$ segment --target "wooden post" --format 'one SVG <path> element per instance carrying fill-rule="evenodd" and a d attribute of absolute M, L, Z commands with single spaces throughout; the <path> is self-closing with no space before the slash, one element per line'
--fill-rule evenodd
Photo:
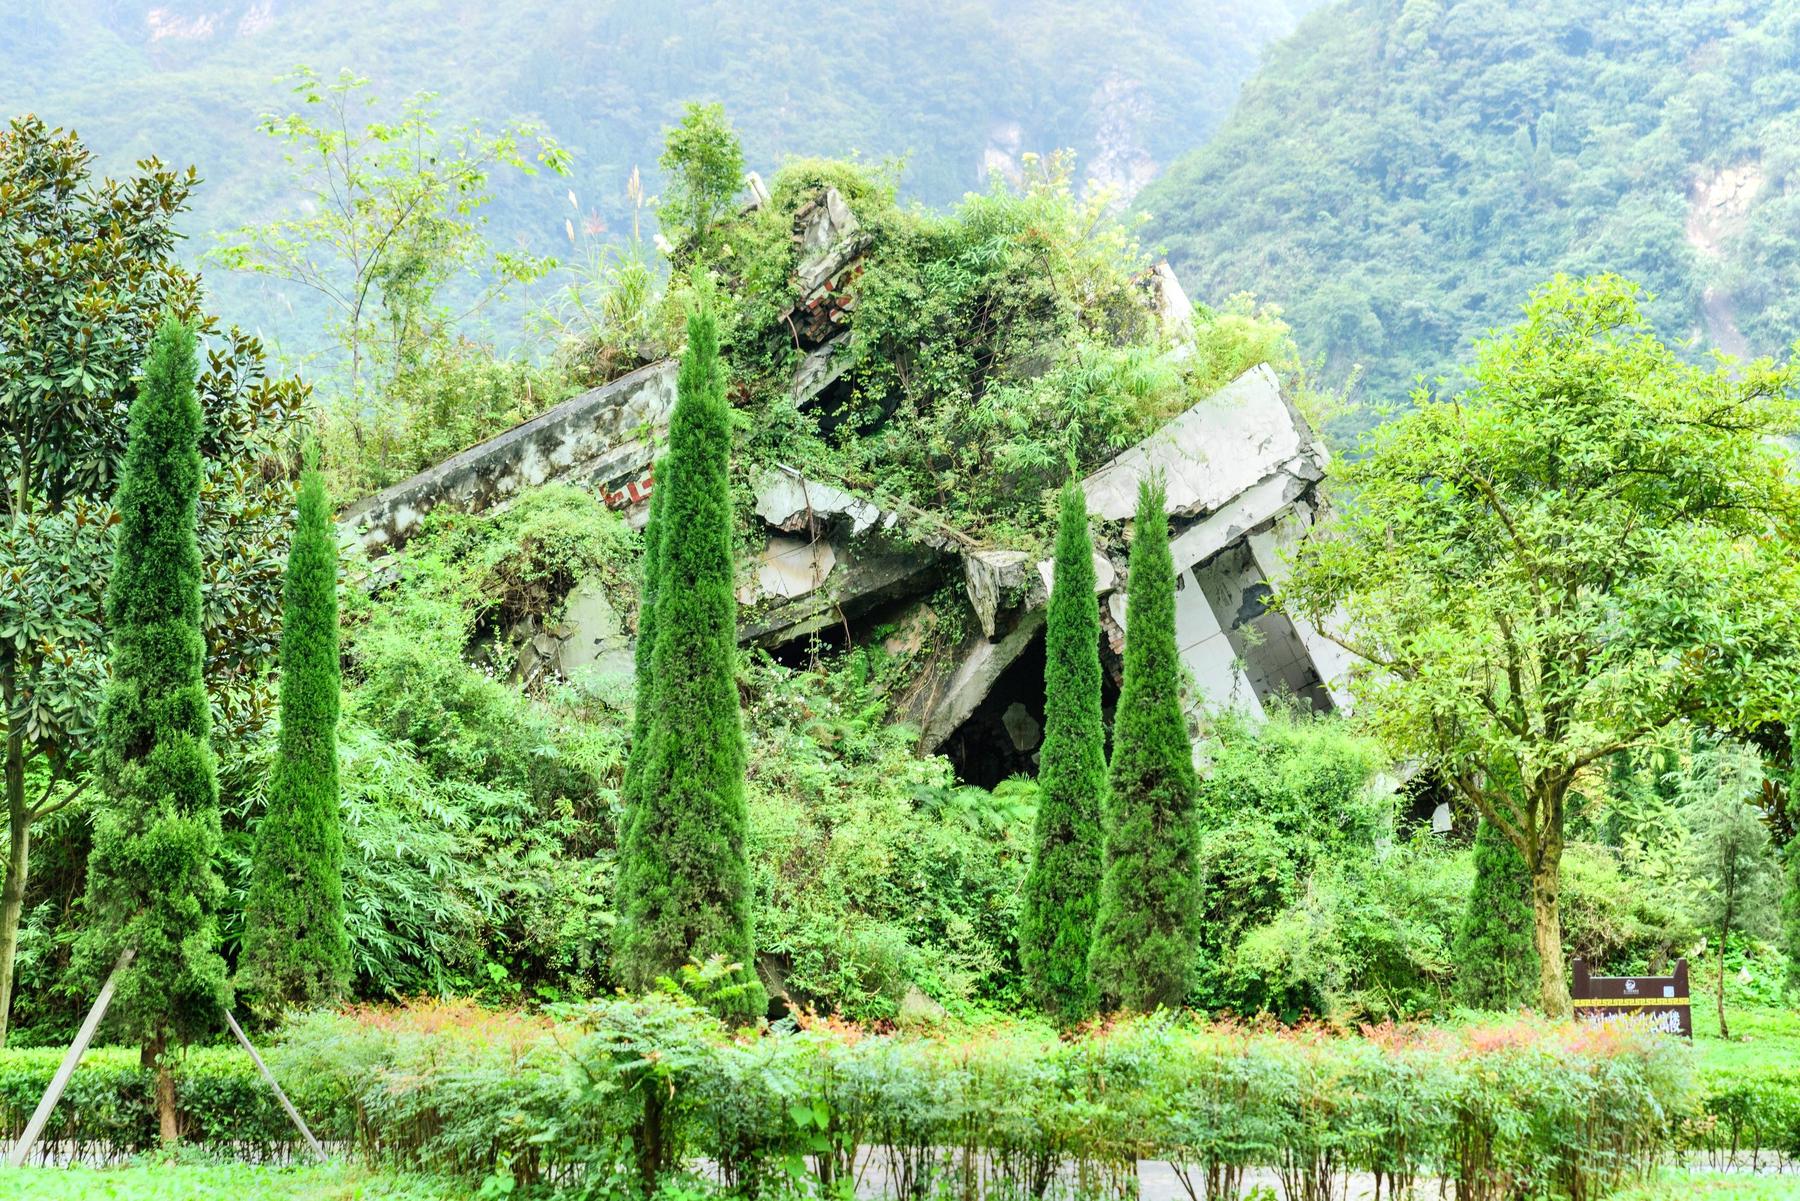
<path fill-rule="evenodd" d="M 128 948 L 123 951 L 103 985 L 95 1001 L 22 1135 L 8 1154 L 7 1163 L 10 1168 L 22 1166 L 36 1142 L 96 1032 L 113 996 L 118 978 L 136 954 L 134 949 Z"/>
<path fill-rule="evenodd" d="M 325 1161 L 327 1156 L 324 1150 L 278 1083 L 229 1010 L 225 1014 L 230 1029 L 245 1049 L 290 1119 L 303 1136 L 319 1160 Z"/>

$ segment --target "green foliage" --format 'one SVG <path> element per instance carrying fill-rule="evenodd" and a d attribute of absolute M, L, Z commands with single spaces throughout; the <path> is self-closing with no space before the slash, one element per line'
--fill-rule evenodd
<path fill-rule="evenodd" d="M 1781 900 L 1782 936 L 1788 960 L 1788 977 L 1790 986 L 1800 987 L 1800 838 L 1789 842 L 1783 853 L 1783 888 Z"/>
<path fill-rule="evenodd" d="M 1106 783 L 1106 735 L 1101 704 L 1100 627 L 1093 558 L 1084 493 L 1072 482 L 1062 492 L 1052 589 L 1046 621 L 1045 723 L 1038 779 L 1039 792 L 1031 872 L 1026 879 L 1019 937 L 1021 959 L 1031 996 L 1041 1011 L 1062 1023 L 1081 1021 L 1094 1011 L 1097 997 L 1087 969 L 1102 870 Z"/>
<path fill-rule="evenodd" d="M 93 154 L 75 137 L 25 116 L 0 130 L 0 303 L 0 429 L 0 461 L 8 482 L 0 506 L 0 665 L 10 837 L 4 908 L 0 910 L 0 1031 L 10 1005 L 15 938 L 27 897 L 28 852 L 34 824 L 69 804 L 83 789 L 94 761 L 97 709 L 105 678 L 104 588 L 118 517 L 111 504 L 125 452 L 128 415 L 149 340 L 166 310 L 214 338 L 197 382 L 201 412 L 200 542 L 209 570 L 202 617 L 215 732 L 230 746 L 254 733 L 264 719 L 279 604 L 280 547 L 286 538 L 285 467 L 273 459 L 306 394 L 299 382 L 266 378 L 261 343 L 234 328 L 223 332 L 198 312 L 199 279 L 176 262 L 177 227 L 196 179 L 149 159 L 123 181 L 93 178 Z M 67 895 L 82 888 L 78 857 L 70 874 L 40 884 L 39 895 Z"/>
<path fill-rule="evenodd" d="M 405 103 L 396 119 L 359 123 L 354 114 L 375 104 L 365 80 L 346 70 L 328 84 L 304 66 L 288 77 L 302 110 L 263 118 L 259 129 L 282 144 L 290 182 L 310 201 L 304 215 L 245 226 L 225 238 L 212 254 L 219 263 L 312 293 L 325 306 L 337 352 L 327 378 L 332 409 L 325 436 L 329 450 L 353 450 L 379 476 L 395 471 L 394 459 L 429 449 L 430 435 L 420 433 L 446 389 L 461 393 L 432 360 L 468 357 L 451 343 L 460 318 L 483 307 L 512 287 L 538 280 L 555 265 L 546 256 L 490 248 L 482 224 L 495 173 L 567 172 L 567 153 L 531 122 L 510 122 L 491 134 L 472 124 L 445 134 L 435 127 L 440 115 L 434 95 L 422 92 Z"/>
<path fill-rule="evenodd" d="M 100 0 L 23 0 L 0 60 L 12 111 L 25 108 L 84 131 L 121 171 L 148 146 L 199 164 L 209 186 L 190 227 L 196 243 L 279 211 L 292 197 L 279 145 L 257 134 L 245 114 L 288 110 L 292 97 L 273 77 L 294 63 L 359 64 L 391 96 L 440 92 L 441 126 L 479 121 L 492 133 L 509 114 L 531 114 L 578 154 L 582 209 L 573 219 L 607 233 L 629 229 L 633 205 L 626 182 L 635 164 L 652 171 L 668 126 L 691 98 L 722 101 L 739 126 L 751 162 L 764 170 L 793 156 L 855 151 L 870 162 L 906 155 L 909 195 L 944 205 L 985 184 L 984 152 L 1075 147 L 1100 184 L 1130 180 L 1190 149 L 1223 119 L 1264 45 L 1288 31 L 1313 0 L 1278 0 L 1252 8 L 1217 0 L 1165 13 L 1149 28 L 1120 0 L 1075 7 L 1043 0 L 929 0 L 910 8 L 854 7 L 823 26 L 814 13 L 737 0 L 687 0 L 653 9 L 619 0 L 523 0 L 502 10 L 475 0 L 394 0 L 376 7 L 350 0 L 304 0 L 265 24 L 251 0 L 223 0 L 211 10 L 168 5 L 169 26 Z M 237 276 L 210 281 L 223 309 L 274 335 L 297 358 L 325 350 L 326 307 L 308 292 L 261 277 Z M 488 216 L 493 244 L 555 254 L 563 240 L 562 186 L 544 178 L 498 172 Z M 518 310 L 491 310 L 500 345 L 511 346 Z M 188 18 L 217 16 L 208 37 L 180 37 Z"/>
<path fill-rule="evenodd" d="M 1474 841 L 1475 877 L 1466 908 L 1457 927 L 1454 949 L 1455 995 L 1459 1004 L 1473 1009 L 1512 1010 L 1530 1001 L 1540 971 L 1532 938 L 1531 876 L 1516 847 L 1488 821 L 1481 820 Z"/>
<path fill-rule="evenodd" d="M 1777 352 L 1795 329 L 1793 198 L 1785 184 L 1794 169 L 1794 64 L 1776 50 L 1792 33 L 1787 9 L 1740 0 L 1702 7 L 1665 0 L 1640 5 L 1626 26 L 1600 1 L 1424 0 L 1402 4 L 1356 0 L 1319 11 L 1271 54 L 1216 137 L 1178 161 L 1138 199 L 1191 291 L 1208 296 L 1249 289 L 1284 306 L 1309 360 L 1323 357 L 1334 375 L 1361 367 L 1377 403 L 1399 402 L 1417 377 L 1451 373 L 1470 345 L 1514 317 L 1517 299 L 1548 273 L 1620 272 L 1644 283 L 1655 296 L 1648 315 L 1664 339 L 1686 339 L 1698 328 L 1708 344 L 1735 354 Z"/>
<path fill-rule="evenodd" d="M 724 278 L 723 330 L 734 368 L 734 404 L 749 416 L 742 451 L 754 464 L 785 463 L 937 516 L 961 531 L 1013 545 L 1048 544 L 1055 507 L 1038 499 L 1077 472 L 1086 472 L 1268 356 L 1297 390 L 1305 389 L 1299 359 L 1277 313 L 1234 302 L 1218 313 L 1194 314 L 1192 348 L 1172 354 L 1185 313 L 1164 330 L 1152 312 L 1147 280 L 1151 262 L 1102 194 L 1078 197 L 1066 155 L 1031 161 L 1017 188 L 997 182 L 942 215 L 898 205 L 892 173 L 829 160 L 791 161 L 773 178 L 770 203 L 726 223 L 720 235 L 732 252 L 715 265 Z M 808 346 L 796 341 L 797 301 L 796 272 L 816 256 L 795 234 L 830 187 L 843 197 L 866 244 L 856 262 L 826 288 L 849 339 L 832 353 L 844 374 L 817 398 L 797 404 L 793 377 Z"/>
<path fill-rule="evenodd" d="M 722 105 L 689 103 L 679 124 L 668 131 L 660 162 L 665 182 L 657 216 L 675 249 L 671 257 L 678 264 L 709 261 L 716 249 L 715 227 L 730 211 L 743 184 L 744 156 L 738 137 L 727 122 Z"/>
<path fill-rule="evenodd" d="M 765 660 L 751 664 L 749 842 L 754 889 L 760 903 L 756 923 L 758 949 L 781 965 L 780 987 L 792 1004 L 868 1022 L 924 1017 L 938 1006 L 965 1013 L 1028 1003 L 1021 991 L 1017 946 L 1022 886 L 1030 856 L 1032 817 L 1029 784 L 1007 783 L 993 793 L 957 786 L 946 759 L 918 756 L 914 732 L 892 724 L 876 671 L 866 670 L 866 651 L 826 672 L 791 672 Z"/>
<path fill-rule="evenodd" d="M 1349 1172 L 1380 1171 L 1404 1181 L 1442 1173 L 1466 1196 L 1595 1194 L 1648 1168 L 1671 1143 L 1670 1115 L 1690 1112 L 1687 1049 L 1641 1031 L 1517 1025 L 1438 1030 L 1374 1029 L 1368 1037 L 1260 1035 L 1169 1020 L 1127 1020 L 1099 1035 L 1059 1042 L 1043 1029 L 1007 1025 L 925 1039 L 812 1026 L 784 1034 L 734 1038 L 694 1000 L 668 993 L 570 1009 L 553 1022 L 430 1007 L 362 1018 L 311 1014 L 294 1026 L 272 1058 L 279 1072 L 310 1081 L 329 1097 L 330 1122 L 369 1164 L 427 1167 L 476 1182 L 505 1172 L 521 1190 L 559 1182 L 614 1196 L 650 1181 L 713 1195 L 834 1195 L 860 1146 L 886 1156 L 883 1196 L 930 1196 L 949 1187 L 974 1198 L 1089 1196 L 1134 1182 L 1138 1159 L 1166 1159 L 1198 1189 L 1210 1178 L 1232 1187 L 1251 1165 L 1282 1170 L 1295 1196 L 1304 1177 L 1335 1195 Z M 677 1165 L 706 1162 L 698 1179 Z"/>
<path fill-rule="evenodd" d="M 652 561 L 657 574 L 652 725 L 647 732 L 643 776 L 624 834 L 618 906 L 622 927 L 616 953 L 619 972 L 634 987 L 645 988 L 686 964 L 722 956 L 755 980 L 752 898 L 745 858 L 745 751 L 736 681 L 737 631 L 731 544 L 730 421 L 714 316 L 703 308 L 690 317 L 662 481 L 656 487 L 664 496 Z M 752 1018 L 764 1008 L 759 985 L 736 997 L 734 1014 Z"/>
<path fill-rule="evenodd" d="M 202 672 L 201 591 L 202 567 L 196 533 L 200 467 L 201 413 L 194 386 L 196 341 L 193 331 L 169 317 L 153 339 L 132 416 L 117 505 L 120 516 L 115 563 L 106 594 L 111 676 L 102 704 L 100 769 L 108 797 L 96 815 L 87 886 L 87 919 L 76 944 L 83 978 L 97 985 L 125 950 L 136 956 L 119 980 L 111 1015 L 153 1055 L 163 1055 L 166 1041 L 210 1032 L 231 995 L 218 945 L 218 911 L 225 897 L 214 863 L 221 836 L 213 750 L 208 742 L 210 714 Z"/>
<path fill-rule="evenodd" d="M 1104 869 L 1090 959 L 1091 979 L 1104 1007 L 1145 1012 L 1184 1001 L 1200 929 L 1199 832 L 1196 817 L 1197 784 L 1181 695 L 1181 669 L 1175 641 L 1174 576 L 1162 485 L 1141 483 L 1131 549 L 1124 676 L 1116 712 L 1105 818 Z"/>
<path fill-rule="evenodd" d="M 328 403 L 315 413 L 333 494 L 352 501 L 402 481 L 449 458 L 460 451 L 528 421 L 569 397 L 574 390 L 557 365 L 543 366 L 522 358 L 501 356 L 488 346 L 460 338 L 438 342 L 386 381 L 366 415 L 347 416 L 342 406 Z"/>
<path fill-rule="evenodd" d="M 280 661 L 282 680 L 280 742 L 266 784 L 267 809 L 257 825 L 250 885 L 244 908 L 244 931 L 238 981 L 265 1011 L 329 1002 L 341 995 L 348 983 L 350 961 L 344 926 L 343 875 L 337 747 L 339 704 L 338 562 L 336 536 L 321 475 L 312 469 L 301 479 L 295 532 L 287 563 Z"/>
<path fill-rule="evenodd" d="M 1720 748 L 1706 748 L 1707 770 L 1697 774 L 1699 787 L 1687 808 L 1693 834 L 1692 859 L 1697 895 L 1693 909 L 1698 924 L 1716 944 L 1720 977 L 1716 1001 L 1722 1037 L 1728 1037 L 1724 985 L 1724 954 L 1733 935 L 1760 936 L 1774 932 L 1781 867 L 1772 847 L 1767 826 L 1750 798 L 1760 793 L 1762 766 L 1755 754 L 1739 747 L 1736 754 L 1722 753 Z"/>
<path fill-rule="evenodd" d="M 621 793 L 627 822 L 636 805 L 642 802 L 642 787 L 649 759 L 650 737 L 657 705 L 654 665 L 657 607 L 665 546 L 664 517 L 668 465 L 665 460 L 653 474 L 654 483 L 644 535 L 639 584 L 639 616 L 634 653 L 633 721 L 629 755 Z"/>
<path fill-rule="evenodd" d="M 399 557 L 398 580 L 377 597 L 347 589 L 346 704 L 342 749 L 347 914 L 358 996 L 484 991 L 502 997 L 588 995 L 605 985 L 615 814 L 628 733 L 621 700 L 608 682 L 537 682 L 528 693 L 509 680 L 517 631 L 530 614 L 553 613 L 578 580 L 602 580 L 610 595 L 624 595 L 635 541 L 625 524 L 590 495 L 571 488 L 549 487 L 535 491 L 501 513 L 476 517 L 440 511 Z"/>
<path fill-rule="evenodd" d="M 1469 882 L 1463 864 L 1447 856 L 1429 835 L 1369 854 L 1367 850 L 1320 862 L 1293 901 L 1264 924 L 1248 930 L 1227 955 L 1222 984 L 1240 1011 L 1268 1013 L 1288 1022 L 1317 1016 L 1339 1024 L 1412 1019 L 1444 1011 L 1451 974 L 1452 931 Z"/>
<path fill-rule="evenodd" d="M 1566 1012 L 1557 885 L 1567 813 L 1583 809 L 1579 774 L 1685 716 L 1744 731 L 1785 714 L 1800 665 L 1799 597 L 1800 490 L 1788 475 L 1786 452 L 1769 437 L 1794 427 L 1793 374 L 1765 361 L 1711 371 L 1690 366 L 1651 335 L 1632 287 L 1612 276 L 1580 281 L 1557 278 L 1533 294 L 1522 323 L 1480 347 L 1471 387 L 1451 400 L 1420 394 L 1417 409 L 1381 430 L 1366 454 L 1337 473 L 1348 503 L 1338 510 L 1332 537 L 1309 541 L 1283 594 L 1289 609 L 1341 634 L 1375 668 L 1362 677 L 1359 702 L 1394 753 L 1429 761 L 1519 848 L 1532 874 L 1541 972 L 1539 1003 L 1549 1012 Z"/>

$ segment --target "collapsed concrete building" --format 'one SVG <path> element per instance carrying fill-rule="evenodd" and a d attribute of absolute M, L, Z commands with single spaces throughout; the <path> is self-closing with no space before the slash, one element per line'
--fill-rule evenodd
<path fill-rule="evenodd" d="M 964 781 L 990 786 L 1017 772 L 1032 772 L 1043 721 L 1043 629 L 1052 565 L 1022 550 L 985 544 L 917 509 L 774 464 L 755 481 L 754 507 L 765 549 L 740 567 L 740 639 L 796 664 L 819 651 L 879 639 L 889 652 L 912 655 L 918 667 L 893 704 L 894 715 L 919 730 L 921 750 L 948 754 Z M 1179 651 L 1192 679 L 1190 712 L 1233 706 L 1257 714 L 1280 697 L 1324 711 L 1348 706 L 1349 655 L 1314 629 L 1266 604 L 1285 569 L 1284 551 L 1314 520 L 1327 453 L 1267 366 L 1258 366 L 1179 415 L 1081 481 L 1099 528 L 1095 566 L 1105 631 L 1109 709 L 1116 694 L 1125 631 L 1125 526 L 1134 512 L 1139 481 L 1156 474 L 1165 482 L 1176 578 Z M 532 488 L 556 482 L 587 488 L 638 523 L 646 514 L 655 448 L 674 406 L 676 363 L 667 359 L 596 388 L 349 508 L 339 521 L 343 537 L 376 558 L 404 544 L 431 510 L 492 511 Z M 850 287 L 868 240 L 833 189 L 797 217 L 797 302 L 782 318 L 801 340 L 794 398 L 828 418 L 849 338 Z M 517 675 L 630 670 L 630 634 L 607 598 L 578 585 L 558 623 L 523 632 Z M 1164 264 L 1147 281 L 1148 298 L 1179 348 L 1190 306 Z"/>

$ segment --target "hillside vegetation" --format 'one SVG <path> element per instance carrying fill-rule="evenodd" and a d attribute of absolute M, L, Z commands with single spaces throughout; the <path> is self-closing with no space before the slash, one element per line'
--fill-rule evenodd
<path fill-rule="evenodd" d="M 1195 295 L 1224 295 L 1243 288 L 1284 306 L 1306 349 L 1341 375 L 1360 365 L 1373 396 L 1397 400 L 1416 375 L 1451 372 L 1477 335 L 1511 321 L 1530 286 L 1552 272 L 1619 271 L 1658 295 L 1651 312 L 1662 335 L 1740 354 L 1778 352 L 1792 339 L 1800 296 L 1794 291 L 1800 82 L 1800 4 L 1650 0 L 1624 8 L 1591 0 L 1351 0 L 1316 14 L 1271 54 L 1219 134 L 1142 194 L 1154 243 L 1164 243 Z"/>
<path fill-rule="evenodd" d="M 290 209 L 278 148 L 255 129 L 260 115 L 291 107 L 278 76 L 304 62 L 329 80 L 344 68 L 372 79 L 372 92 L 393 103 L 420 90 L 439 93 L 447 123 L 529 116 L 576 153 L 574 175 L 510 181 L 497 197 L 491 218 L 502 239 L 566 257 L 567 189 L 579 199 L 576 228 L 603 235 L 630 230 L 629 175 L 640 165 L 652 193 L 663 135 L 689 100 L 723 101 L 742 135 L 748 160 L 766 170 L 791 155 L 855 153 L 868 160 L 904 157 L 906 194 L 936 205 L 983 186 L 990 168 L 1015 173 L 1025 152 L 1073 147 L 1092 179 L 1134 189 L 1221 122 L 1262 50 L 1317 0 L 1183 0 L 1145 21 L 1129 2 L 930 0 L 904 5 L 820 6 L 743 0 L 689 0 L 659 5 L 528 0 L 502 5 L 453 0 L 18 0 L 0 40 L 0 114 L 36 111 L 48 124 L 75 127 L 114 174 L 144 155 L 200 166 L 208 183 L 188 224 L 191 255 L 209 244 L 206 235 Z M 237 319 L 310 349 L 308 299 L 219 273 L 210 281 Z"/>

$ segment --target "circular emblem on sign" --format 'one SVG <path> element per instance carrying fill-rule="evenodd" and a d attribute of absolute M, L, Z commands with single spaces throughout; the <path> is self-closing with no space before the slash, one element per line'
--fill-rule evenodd
<path fill-rule="evenodd" d="M 1638 991 L 1637 986 L 1637 981 L 1634 979 L 1626 979 L 1624 987 L 1625 993 L 1635 993 Z"/>

